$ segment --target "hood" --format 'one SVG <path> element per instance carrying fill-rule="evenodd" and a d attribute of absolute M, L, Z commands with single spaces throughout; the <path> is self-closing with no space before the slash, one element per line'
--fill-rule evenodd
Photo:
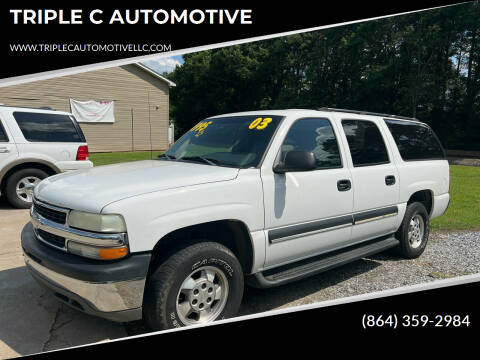
<path fill-rule="evenodd" d="M 56 175 L 43 180 L 34 190 L 35 196 L 38 200 L 62 207 L 91 212 L 100 212 L 103 207 L 113 202 L 126 198 L 152 192 L 200 184 L 231 180 L 236 179 L 239 169 L 183 162 L 156 160 L 147 160 L 134 162 L 108 165 Z"/>

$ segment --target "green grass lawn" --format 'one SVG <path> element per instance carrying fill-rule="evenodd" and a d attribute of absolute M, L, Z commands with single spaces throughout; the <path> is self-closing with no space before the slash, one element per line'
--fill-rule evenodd
<path fill-rule="evenodd" d="M 94 164 L 94 166 L 98 166 L 112 164 L 116 163 L 136 161 L 143 160 L 147 160 L 151 159 L 151 154 L 148 150 L 144 152 L 126 152 L 104 153 L 90 153 L 89 158 Z M 163 152 L 153 151 L 152 153 L 152 157 L 155 158 Z"/>
<path fill-rule="evenodd" d="M 456 165 L 451 165 L 450 168 L 451 181 L 450 192 L 451 199 L 449 207 L 445 214 L 438 218 L 432 220 L 431 225 L 432 229 L 437 230 L 480 230 L 480 167 L 475 167 Z M 90 154 L 90 160 L 97 166 L 116 163 L 142 160 L 146 160 L 151 158 L 150 152 L 119 152 L 115 153 L 102 153 Z M 163 152 L 153 151 L 153 159 Z"/>
<path fill-rule="evenodd" d="M 445 214 L 438 218 L 432 220 L 431 225 L 432 229 L 439 230 L 465 230 L 480 229 L 480 167 L 465 166 L 457 165 L 450 165 L 451 172 L 450 173 L 451 177 L 450 194 L 451 198 L 449 206 Z"/>

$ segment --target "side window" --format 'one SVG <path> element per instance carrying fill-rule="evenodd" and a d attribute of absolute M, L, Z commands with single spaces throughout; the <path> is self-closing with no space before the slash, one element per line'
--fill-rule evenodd
<path fill-rule="evenodd" d="M 19 126 L 26 140 L 33 142 L 82 142 L 84 141 L 69 115 L 45 113 L 19 112 L 14 112 L 13 115 Z"/>
<path fill-rule="evenodd" d="M 291 127 L 281 147 L 280 159 L 282 162 L 287 152 L 292 150 L 313 152 L 317 165 L 317 169 L 335 168 L 342 167 L 338 144 L 333 129 L 329 120 L 322 118 L 304 118 L 296 121 Z"/>
<path fill-rule="evenodd" d="M 389 163 L 389 159 L 387 150 L 382 136 L 376 124 L 372 121 L 358 120 L 342 120 L 342 124 L 348 143 L 354 167 L 376 165 Z"/>
<path fill-rule="evenodd" d="M 445 159 L 445 154 L 437 138 L 431 129 L 425 125 L 411 122 L 395 120 L 385 120 L 386 123 L 395 141 L 401 156 L 403 160 Z"/>
<path fill-rule="evenodd" d="M 0 120 L 0 142 L 7 142 L 9 141 L 6 133 L 3 126 L 2 122 Z"/>

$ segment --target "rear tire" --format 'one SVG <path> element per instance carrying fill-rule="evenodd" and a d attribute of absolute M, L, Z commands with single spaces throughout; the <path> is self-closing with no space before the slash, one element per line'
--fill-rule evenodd
<path fill-rule="evenodd" d="M 223 245 L 213 242 L 201 242 L 187 247 L 173 254 L 156 268 L 147 281 L 143 305 L 144 319 L 148 327 L 153 330 L 159 330 L 190 325 L 205 323 L 234 316 L 238 311 L 243 295 L 244 281 L 242 267 L 233 253 Z"/>
<path fill-rule="evenodd" d="M 33 191 L 25 189 L 25 185 L 30 184 L 36 186 L 40 181 L 49 176 L 45 171 L 34 168 L 26 168 L 15 172 L 8 177 L 5 188 L 5 195 L 9 203 L 15 208 L 24 209 L 31 207 L 32 201 Z"/>
<path fill-rule="evenodd" d="M 395 248 L 397 255 L 409 259 L 418 258 L 424 251 L 428 241 L 429 231 L 429 216 L 424 205 L 419 202 L 415 202 L 408 205 L 405 214 L 403 221 L 399 229 L 395 235 L 396 238 L 400 240 L 400 244 L 398 248 Z"/>

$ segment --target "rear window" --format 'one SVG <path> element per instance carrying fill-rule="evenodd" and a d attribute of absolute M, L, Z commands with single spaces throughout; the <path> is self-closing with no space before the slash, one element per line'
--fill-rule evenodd
<path fill-rule="evenodd" d="M 395 141 L 403 160 L 418 160 L 441 159 L 445 159 L 445 153 L 438 139 L 431 128 L 423 124 L 397 120 L 390 120 L 384 119 Z"/>
<path fill-rule="evenodd" d="M 78 125 L 72 116 L 61 114 L 38 113 L 28 112 L 14 112 L 13 115 L 19 126 L 26 140 L 32 142 L 85 142 L 85 139 Z"/>
<path fill-rule="evenodd" d="M 8 142 L 8 138 L 3 127 L 2 123 L 0 121 L 0 142 Z"/>

